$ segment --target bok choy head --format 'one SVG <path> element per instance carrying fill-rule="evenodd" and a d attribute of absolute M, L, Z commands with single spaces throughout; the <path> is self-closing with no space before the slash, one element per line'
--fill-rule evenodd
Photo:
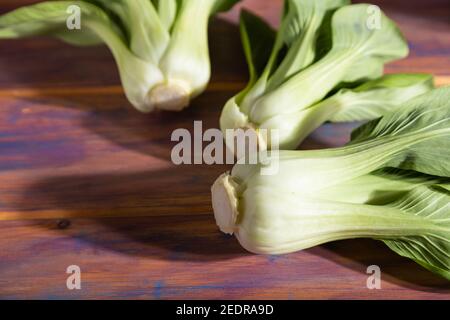
<path fill-rule="evenodd" d="M 223 232 L 235 235 L 243 247 L 252 252 L 266 254 L 279 254 L 292 252 L 336 240 L 366 237 L 383 241 L 394 251 L 445 277 L 450 280 L 450 87 L 434 90 L 405 103 L 398 109 L 355 130 L 351 142 L 342 148 L 313 151 L 281 151 L 269 156 L 267 160 L 256 165 L 236 164 L 231 173 L 222 175 L 212 187 L 213 208 L 217 224 Z M 276 163 L 279 171 L 272 175 L 264 175 L 261 170 Z"/>
<path fill-rule="evenodd" d="M 276 35 L 261 19 L 246 12 L 241 15 L 241 31 L 243 44 L 250 70 L 250 82 L 244 90 L 226 103 L 221 118 L 221 130 L 251 128 L 258 133 L 259 129 L 277 129 L 280 136 L 280 148 L 285 149 L 293 149 L 314 129 L 327 120 L 373 119 L 379 116 L 387 109 L 394 108 L 400 103 L 430 90 L 432 86 L 431 77 L 426 75 L 398 75 L 382 79 L 384 64 L 408 55 L 408 46 L 395 24 L 379 10 L 373 18 L 370 4 L 349 5 L 349 1 L 337 0 L 320 1 L 308 0 L 286 0 L 286 6 L 279 31 Z M 317 106 L 322 100 L 334 93 L 342 98 Z M 343 98 L 342 92 L 335 93 L 339 88 L 355 89 L 354 95 L 348 91 Z M 263 136 L 258 135 L 262 146 L 271 144 Z M 356 89 L 354 83 L 362 83 L 368 81 L 375 81 Z M 384 104 L 388 96 L 393 100 L 390 104 Z M 375 25 L 370 24 L 372 18 L 379 22 Z M 370 91 L 365 99 L 364 91 Z"/>
<path fill-rule="evenodd" d="M 190 100 L 204 91 L 210 79 L 210 65 L 207 28 L 209 19 L 216 12 L 228 9 L 239 0 L 88 0 L 84 1 L 49 1 L 17 9 L 0 17 L 0 38 L 17 38 L 36 35 L 52 35 L 74 45 L 90 45 L 104 43 L 110 48 L 117 63 L 126 96 L 132 105 L 142 112 L 150 112 L 156 109 L 171 110 L 180 110 L 188 106 Z M 70 30 L 66 23 L 74 12 L 74 8 L 79 10 L 80 16 L 81 28 Z"/>

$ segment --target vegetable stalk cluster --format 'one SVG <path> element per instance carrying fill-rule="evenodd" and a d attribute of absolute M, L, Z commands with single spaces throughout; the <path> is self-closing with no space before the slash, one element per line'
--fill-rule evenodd
<path fill-rule="evenodd" d="M 208 22 L 210 17 L 217 12 L 228 9 L 240 0 L 87 0 L 85 1 L 49 1 L 17 9 L 0 17 L 0 38 L 15 38 L 38 35 L 51 35 L 71 44 L 84 46 L 105 43 L 111 51 L 117 63 L 126 96 L 132 105 L 142 112 L 150 112 L 157 109 L 178 111 L 188 106 L 191 99 L 197 96 L 205 90 L 210 78 L 210 63 L 208 45 Z M 80 28 L 69 29 L 67 23 L 73 14 L 79 14 Z"/>
<path fill-rule="evenodd" d="M 336 240 L 367 237 L 383 241 L 389 248 L 450 280 L 450 87 L 432 91 L 410 101 L 395 111 L 368 123 L 355 131 L 349 144 L 341 148 L 315 151 L 280 151 L 277 155 L 269 156 L 269 161 L 255 165 L 237 164 L 231 172 L 221 176 L 212 187 L 212 201 L 217 224 L 223 232 L 235 235 L 243 247 L 252 252 L 266 254 L 279 254 L 293 252 Z M 272 175 L 264 175 L 260 172 L 274 161 L 278 163 L 279 173 Z"/>
<path fill-rule="evenodd" d="M 249 129 L 256 133 L 262 150 L 272 144 L 262 135 L 257 133 L 263 129 L 270 131 L 275 130 L 279 136 L 281 149 L 294 149 L 315 129 L 327 121 L 339 122 L 344 121 L 369 120 L 382 116 L 385 112 L 393 110 L 404 102 L 433 89 L 433 81 L 431 75 L 421 74 L 399 74 L 383 76 L 384 65 L 389 62 L 406 57 L 409 51 L 408 46 L 396 25 L 378 9 L 367 4 L 350 5 L 350 0 L 286 0 L 281 26 L 276 34 L 263 20 L 245 11 L 241 16 L 241 30 L 243 45 L 249 65 L 250 81 L 246 88 L 226 103 L 220 119 L 221 128 L 224 132 L 228 129 Z"/>

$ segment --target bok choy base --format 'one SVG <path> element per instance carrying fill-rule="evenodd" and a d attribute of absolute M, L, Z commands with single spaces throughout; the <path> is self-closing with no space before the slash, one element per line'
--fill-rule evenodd
<path fill-rule="evenodd" d="M 219 11 L 226 10 L 240 0 L 87 0 L 85 1 L 48 1 L 20 8 L 4 15 L 0 16 L 0 38 L 9 39 L 40 35 L 48 35 L 56 37 L 70 44 L 84 46 L 105 43 L 111 51 L 116 61 L 125 93 L 131 104 L 140 111 L 149 112 L 159 109 L 177 111 L 187 107 L 192 99 L 204 91 L 210 79 L 210 65 L 207 30 L 209 18 Z M 76 12 L 67 10 L 71 8 L 80 8 L 81 29 L 69 30 L 65 22 Z"/>
<path fill-rule="evenodd" d="M 312 151 L 282 151 L 269 157 L 269 163 L 255 165 L 237 164 L 232 171 L 221 176 L 212 187 L 213 208 L 217 224 L 223 232 L 235 235 L 243 247 L 252 252 L 266 254 L 282 254 L 300 250 L 335 240 L 366 237 L 384 241 L 391 249 L 450 280 L 450 88 L 442 88 L 423 95 L 405 104 L 399 109 L 361 127 L 353 133 L 352 142 L 342 148 Z M 262 175 L 261 170 L 276 160 L 279 173 L 272 175 Z"/>

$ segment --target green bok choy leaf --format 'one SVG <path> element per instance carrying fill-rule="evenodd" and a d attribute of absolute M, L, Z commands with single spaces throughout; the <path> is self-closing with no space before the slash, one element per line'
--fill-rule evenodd
<path fill-rule="evenodd" d="M 300 0 L 286 0 L 286 8 L 280 28 L 276 35 L 261 19 L 246 12 L 241 15 L 241 33 L 250 71 L 250 82 L 244 90 L 226 103 L 221 116 L 221 129 L 252 129 L 258 134 L 259 129 L 278 130 L 281 149 L 295 149 L 310 132 L 326 121 L 371 120 L 396 107 L 401 103 L 430 90 L 434 86 L 430 75 L 409 75 L 405 74 L 382 77 L 384 65 L 388 62 L 407 56 L 409 49 L 397 26 L 380 11 L 379 16 L 380 28 L 372 27 L 368 22 L 370 18 L 370 5 L 362 4 L 348 5 L 349 1 L 330 0 L 326 1 Z M 265 141 L 265 136 L 257 135 L 261 146 L 270 146 L 270 141 Z M 339 88 L 344 88 L 330 99 L 323 101 Z M 354 88 L 354 83 L 360 83 L 360 87 Z"/>
<path fill-rule="evenodd" d="M 150 112 L 156 109 L 171 110 L 180 110 L 188 106 L 190 100 L 204 91 L 210 79 L 210 65 L 207 30 L 209 18 L 218 11 L 227 9 L 240 0 L 166 0 L 162 1 L 138 0 L 87 0 L 85 1 L 48 1 L 20 8 L 0 17 L 0 38 L 17 38 L 38 35 L 51 35 L 74 45 L 90 45 L 105 43 L 111 50 L 117 63 L 126 96 L 132 105 L 142 112 Z M 67 27 L 67 22 L 73 13 L 69 8 L 79 8 L 81 28 L 72 30 Z"/>
<path fill-rule="evenodd" d="M 237 164 L 230 173 L 222 175 L 212 187 L 213 208 L 217 224 L 223 232 L 235 235 L 243 247 L 252 252 L 266 254 L 280 254 L 292 252 L 336 240 L 367 237 L 383 241 L 398 254 L 409 258 L 450 280 L 450 87 L 434 90 L 405 103 L 398 109 L 355 130 L 351 142 L 342 148 L 311 151 L 283 151 L 269 153 L 268 160 L 257 164 Z M 262 170 L 268 166 L 278 167 L 278 173 L 264 176 Z"/>

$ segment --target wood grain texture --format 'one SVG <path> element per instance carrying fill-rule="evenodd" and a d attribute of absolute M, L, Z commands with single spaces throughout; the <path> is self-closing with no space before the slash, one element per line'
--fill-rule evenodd
<path fill-rule="evenodd" d="M 340 241 L 297 253 L 277 257 L 252 255 L 245 252 L 234 238 L 223 235 L 216 229 L 210 203 L 209 188 L 217 176 L 230 167 L 224 166 L 174 166 L 170 160 L 172 130 L 179 128 L 193 129 L 194 120 L 202 120 L 205 128 L 216 128 L 221 107 L 227 99 L 245 85 L 247 75 L 236 24 L 239 7 L 213 21 L 211 28 L 211 54 L 213 58 L 213 78 L 207 93 L 196 99 L 190 109 L 178 114 L 164 113 L 141 115 L 131 108 L 123 96 L 114 62 L 106 48 L 75 48 L 47 38 L 0 42 L 0 299 L 33 298 L 44 299 L 77 298 L 180 299 L 186 298 L 335 299 L 427 299 L 450 299 L 450 284 L 413 263 L 394 254 L 381 243 L 369 240 Z M 430 72 L 436 74 L 440 84 L 450 83 L 450 10 L 448 1 L 390 1 L 375 1 L 399 23 L 411 45 L 411 57 L 389 65 L 386 72 Z M 341 145 L 346 142 L 352 125 L 325 125 L 313 134 L 301 148 L 318 148 Z M 273 25 L 277 24 L 281 1 L 249 0 L 243 5 L 266 17 Z M 66 290 L 66 267 L 79 264 L 82 271 L 82 291 Z M 383 270 L 382 290 L 368 290 L 366 268 L 374 264 Z M 20 5 L 37 1 L 19 0 L 0 0 L 0 11 L 5 12 Z"/>

